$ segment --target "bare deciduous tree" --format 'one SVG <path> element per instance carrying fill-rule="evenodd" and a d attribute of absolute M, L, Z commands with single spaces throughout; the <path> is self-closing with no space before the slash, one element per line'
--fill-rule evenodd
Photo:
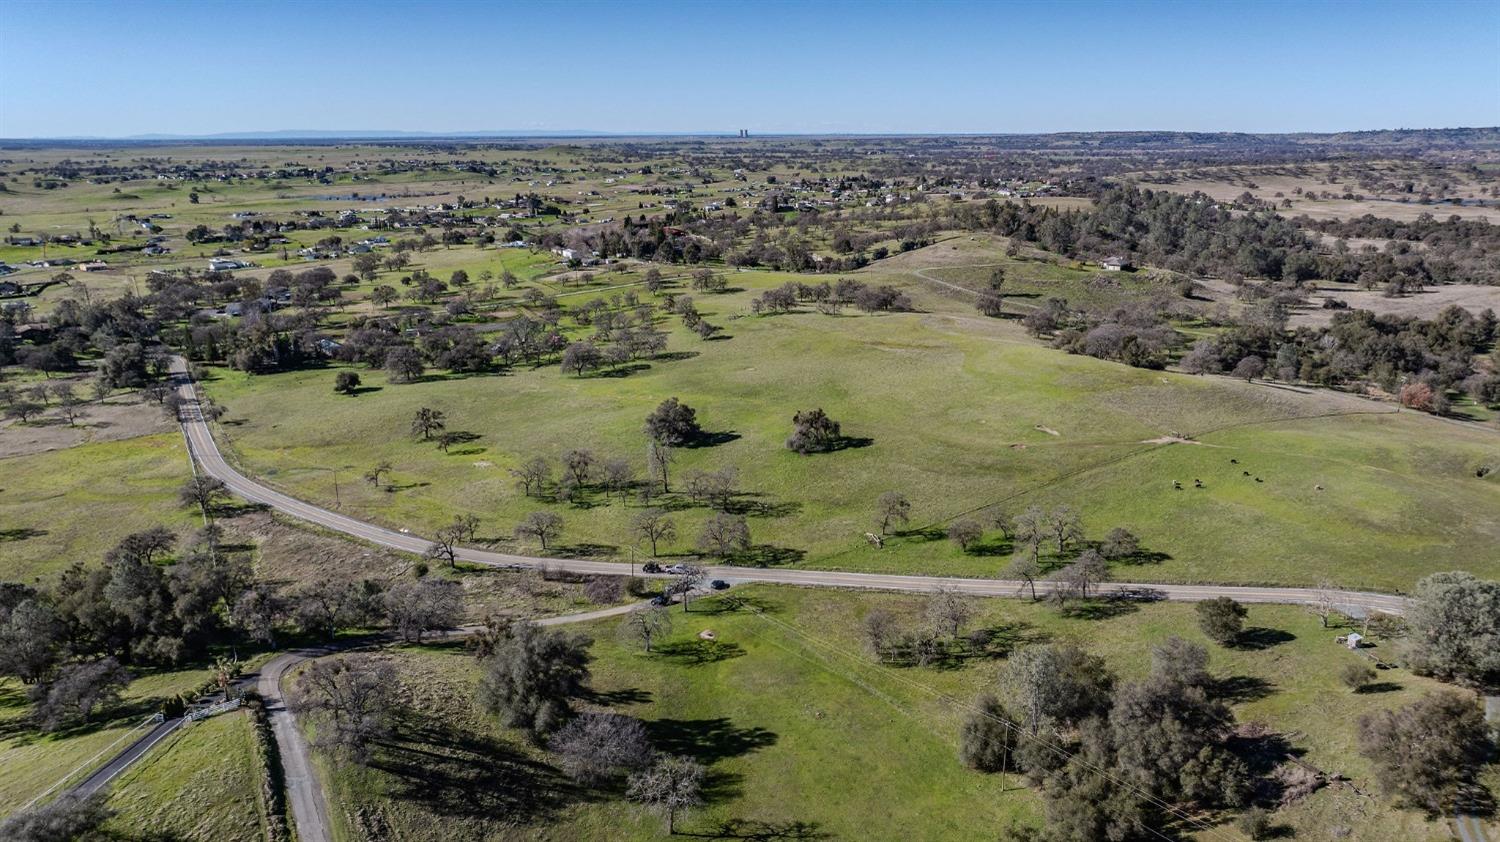
<path fill-rule="evenodd" d="M 554 513 L 543 511 L 534 511 L 528 515 L 524 521 L 515 527 L 515 533 L 518 538 L 532 538 L 538 541 L 544 551 L 548 548 L 549 541 L 555 540 L 561 533 L 563 523 L 561 517 Z"/>
<path fill-rule="evenodd" d="M 661 508 L 649 508 L 636 514 L 632 521 L 632 530 L 642 540 L 649 542 L 652 556 L 658 556 L 658 542 L 674 540 L 676 536 L 675 522 Z"/>
<path fill-rule="evenodd" d="M 745 517 L 718 512 L 707 520 L 699 537 L 698 545 L 701 550 L 722 557 L 726 557 L 735 552 L 743 552 L 750 548 L 750 534 Z"/>
<path fill-rule="evenodd" d="M 880 495 L 877 501 L 877 519 L 881 536 L 885 535 L 890 525 L 895 521 L 905 525 L 909 522 L 911 513 L 911 504 L 902 493 L 894 491 L 889 491 Z"/>
<path fill-rule="evenodd" d="M 297 690 L 292 699 L 294 710 L 309 717 L 316 725 L 315 743 L 330 748 L 358 763 L 367 762 L 373 742 L 390 733 L 398 705 L 399 677 L 389 661 L 379 656 L 357 654 L 316 660 L 296 681 Z"/>
<path fill-rule="evenodd" d="M 545 487 L 551 475 L 550 463 L 543 457 L 537 456 L 528 460 L 519 467 L 510 471 L 511 475 L 515 477 L 517 486 L 528 496 L 540 493 Z"/>
<path fill-rule="evenodd" d="M 385 593 L 385 607 L 387 618 L 391 625 L 406 641 L 420 643 L 427 631 L 443 631 L 457 626 L 462 619 L 464 603 L 462 586 L 455 580 L 430 577 L 414 581 L 402 581 L 391 586 Z"/>
<path fill-rule="evenodd" d="M 968 519 L 960 519 L 950 524 L 947 530 L 947 537 L 959 546 L 962 551 L 967 551 L 968 548 L 982 537 L 983 529 L 978 522 Z"/>
<path fill-rule="evenodd" d="M 668 756 L 659 760 L 648 769 L 630 776 L 627 796 L 660 813 L 665 817 L 668 835 L 675 834 L 675 820 L 678 814 L 701 804 L 705 767 L 688 758 Z"/>
<path fill-rule="evenodd" d="M 180 490 L 179 498 L 183 504 L 197 506 L 205 518 L 210 515 L 210 510 L 229 495 L 227 487 L 221 480 L 205 475 L 198 475 L 189 480 Z"/>
<path fill-rule="evenodd" d="M 642 723 L 633 717 L 612 713 L 590 712 L 574 718 L 548 741 L 548 747 L 558 759 L 560 767 L 570 778 L 587 785 L 594 785 L 622 773 L 635 771 L 649 767 L 655 756 Z"/>
<path fill-rule="evenodd" d="M 670 634 L 672 627 L 670 612 L 664 607 L 651 607 L 637 610 L 628 614 L 622 624 L 622 632 L 632 639 L 641 643 L 646 652 L 650 653 L 653 641 Z"/>
<path fill-rule="evenodd" d="M 951 587 L 939 587 L 933 591 L 929 598 L 926 613 L 929 624 L 956 639 L 973 615 L 973 606 L 968 597 Z"/>

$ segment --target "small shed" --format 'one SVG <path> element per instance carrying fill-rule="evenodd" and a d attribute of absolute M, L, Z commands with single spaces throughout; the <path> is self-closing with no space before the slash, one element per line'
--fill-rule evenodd
<path fill-rule="evenodd" d="M 1349 649 L 1354 650 L 1359 649 L 1364 638 L 1360 633 L 1350 633 L 1344 640 L 1345 644 Z"/>

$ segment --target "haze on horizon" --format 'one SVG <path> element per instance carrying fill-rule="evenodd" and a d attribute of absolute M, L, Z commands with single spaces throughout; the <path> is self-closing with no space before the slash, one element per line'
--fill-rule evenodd
<path fill-rule="evenodd" d="M 0 0 L 0 138 L 219 134 L 284 131 L 696 133 L 1013 133 L 1120 130 L 1283 132 L 1500 125 L 1500 5 L 1484 2 L 1187 4 L 1078 2 L 1069 4 L 944 2 L 918 6 L 876 2 L 813 4 L 572 3 L 567 5 L 435 2 L 421 7 L 378 3 L 260 4 L 252 21 L 225 3 Z"/>

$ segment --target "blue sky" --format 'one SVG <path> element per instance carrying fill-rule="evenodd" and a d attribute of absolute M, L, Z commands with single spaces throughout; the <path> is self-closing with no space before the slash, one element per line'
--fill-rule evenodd
<path fill-rule="evenodd" d="M 703 131 L 802 132 L 1012 132 L 1129 129 L 1295 131 L 1500 124 L 1500 3 L 1441 0 L 1401 3 L 1309 2 L 755 2 L 408 2 L 319 0 L 243 2 L 0 0 L 0 137 L 198 133 L 294 129 Z"/>

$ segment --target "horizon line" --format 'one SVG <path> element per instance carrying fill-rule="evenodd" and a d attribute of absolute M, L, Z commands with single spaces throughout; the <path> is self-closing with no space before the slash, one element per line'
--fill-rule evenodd
<path fill-rule="evenodd" d="M 175 143 L 197 141 L 280 141 L 313 140 L 325 141 L 474 140 L 606 139 L 696 137 L 739 139 L 775 137 L 834 137 L 857 138 L 906 137 L 1037 137 L 1075 135 L 1202 135 L 1268 137 L 1282 137 L 1409 132 L 1500 131 L 1500 125 L 1474 125 L 1470 126 L 1390 127 L 1324 130 L 1259 131 L 1150 128 L 1028 131 L 751 131 L 742 136 L 739 129 L 682 131 L 612 131 L 585 129 L 481 130 L 447 132 L 407 130 L 312 129 L 250 130 L 196 134 L 154 133 L 131 135 L 49 135 L 0 137 L 0 144 L 56 142 L 61 143 Z"/>

